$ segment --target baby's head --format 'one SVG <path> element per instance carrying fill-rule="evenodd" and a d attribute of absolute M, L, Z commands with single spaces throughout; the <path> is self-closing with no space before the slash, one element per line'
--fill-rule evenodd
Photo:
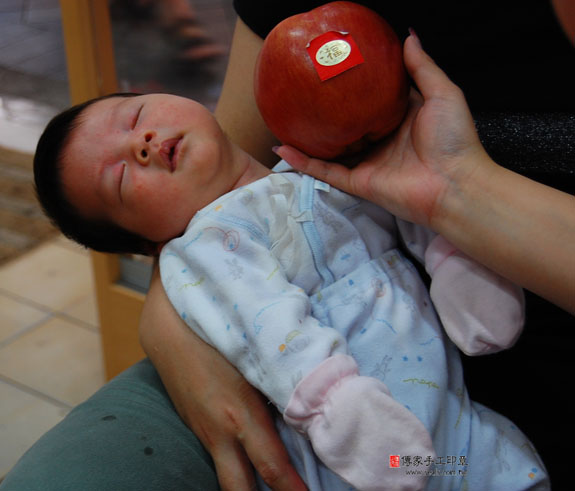
<path fill-rule="evenodd" d="M 185 98 L 164 94 L 139 95 L 131 94 L 115 94 L 83 103 L 59 114 L 49 123 L 39 141 L 34 159 L 34 167 L 37 195 L 46 213 L 64 234 L 87 247 L 100 251 L 156 254 L 165 242 L 183 233 L 189 221 L 197 211 L 230 189 L 234 179 L 230 144 L 210 112 L 200 104 Z"/>
<path fill-rule="evenodd" d="M 37 196 L 46 214 L 61 231 L 71 239 L 87 247 L 104 252 L 128 252 L 149 254 L 152 244 L 146 239 L 136 234 L 131 233 L 107 221 L 99 220 L 92 220 L 82 216 L 76 208 L 70 203 L 62 181 L 63 154 L 74 130 L 79 123 L 84 110 L 100 100 L 105 100 L 108 96 L 91 100 L 72 107 L 55 116 L 46 127 L 38 143 L 34 158 L 34 172 Z M 136 94 L 124 94 L 119 97 L 132 97 Z"/>

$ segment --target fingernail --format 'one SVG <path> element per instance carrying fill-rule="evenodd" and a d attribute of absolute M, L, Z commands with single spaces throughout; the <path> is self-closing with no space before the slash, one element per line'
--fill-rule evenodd
<path fill-rule="evenodd" d="M 272 147 L 272 151 L 277 154 L 277 151 L 281 148 L 279 147 L 281 146 L 277 145 Z"/>
<path fill-rule="evenodd" d="M 409 33 L 413 38 L 416 42 L 419 48 L 422 48 L 422 45 L 418 35 L 416 33 L 414 29 L 410 27 L 409 29 Z"/>

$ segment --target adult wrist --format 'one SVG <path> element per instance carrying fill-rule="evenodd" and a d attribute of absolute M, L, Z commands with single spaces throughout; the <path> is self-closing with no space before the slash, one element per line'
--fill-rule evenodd
<path fill-rule="evenodd" d="M 503 169 L 497 164 L 482 150 L 469 156 L 457 166 L 459 170 L 449 176 L 448 184 L 430 219 L 430 228 L 440 234 L 460 249 L 465 249 L 464 244 L 472 235 L 469 229 L 469 224 L 473 225 L 472 229 L 488 217 L 490 207 L 493 203 L 495 188 L 499 174 Z"/>

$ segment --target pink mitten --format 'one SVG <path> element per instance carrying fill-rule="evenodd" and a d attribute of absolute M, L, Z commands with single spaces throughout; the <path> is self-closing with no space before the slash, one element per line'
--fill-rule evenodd
<path fill-rule="evenodd" d="M 387 386 L 377 379 L 358 375 L 357 366 L 353 358 L 346 355 L 336 355 L 329 358 L 298 384 L 284 413 L 285 421 L 308 436 L 316 454 L 329 468 L 359 490 L 412 490 L 424 488 L 428 476 L 407 475 L 403 469 L 389 467 L 390 456 L 394 455 L 430 457 L 436 458 L 430 435 L 422 423 L 414 414 L 392 398 Z"/>
<path fill-rule="evenodd" d="M 524 321 L 524 295 L 522 289 L 473 260 L 458 250 L 440 235 L 433 239 L 425 253 L 425 267 L 432 278 L 430 295 L 444 327 L 451 340 L 467 355 L 480 355 L 495 352 L 512 346 L 521 334 Z"/>

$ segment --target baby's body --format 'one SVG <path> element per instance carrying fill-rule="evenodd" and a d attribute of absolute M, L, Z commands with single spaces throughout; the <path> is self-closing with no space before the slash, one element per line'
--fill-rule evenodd
<path fill-rule="evenodd" d="M 402 222 L 371 203 L 349 196 L 309 177 L 289 172 L 263 178 L 217 199 L 194 217 L 184 235 L 165 245 L 159 261 L 164 287 L 177 311 L 199 336 L 222 352 L 248 380 L 270 398 L 284 416 L 276 421 L 295 467 L 311 489 L 350 489 L 337 473 L 356 486 L 367 489 L 399 489 L 407 485 L 422 486 L 429 475 L 428 489 L 524 489 L 546 480 L 544 468 L 528 440 L 509 420 L 468 399 L 457 349 L 444 332 L 419 274 L 398 248 L 402 238 L 416 257 L 432 265 L 432 297 L 445 314 L 444 325 L 463 350 L 475 355 L 510 345 L 521 331 L 522 298 L 510 284 L 446 246 L 444 240 L 424 228 Z M 458 302 L 458 318 L 445 302 Z M 398 455 L 399 468 L 389 467 Z"/>

